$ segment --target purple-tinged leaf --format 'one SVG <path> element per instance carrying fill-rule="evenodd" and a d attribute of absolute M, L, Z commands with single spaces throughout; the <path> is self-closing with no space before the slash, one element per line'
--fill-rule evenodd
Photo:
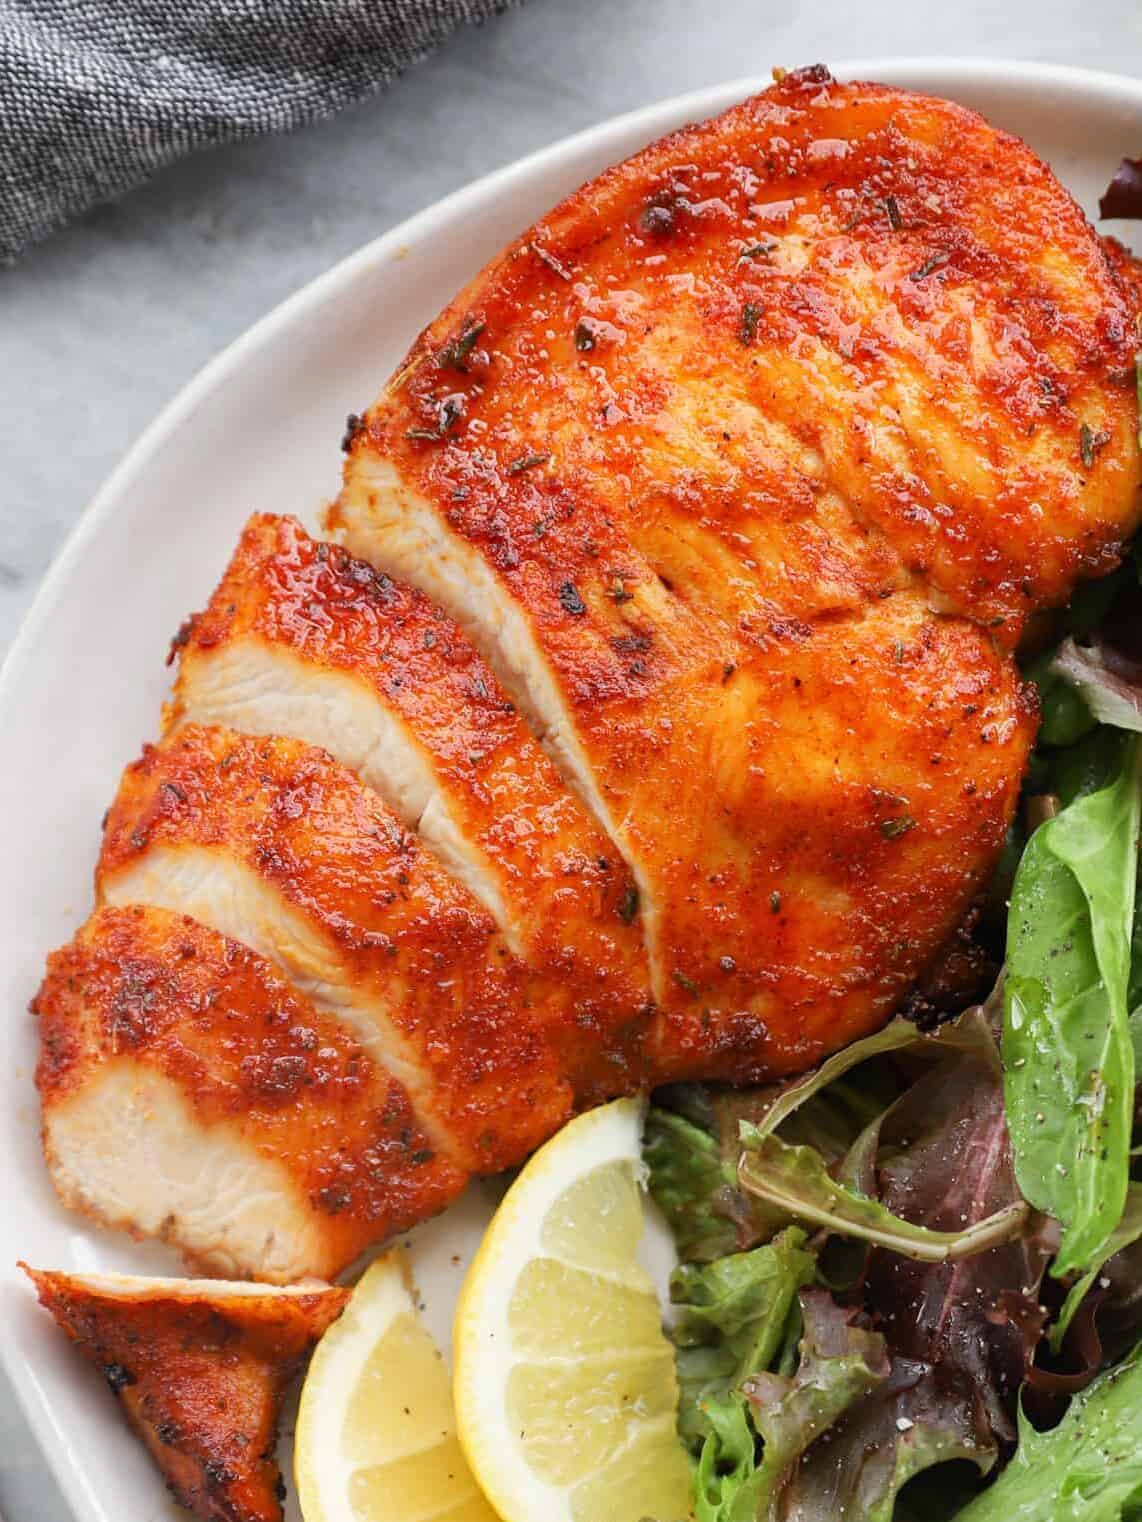
<path fill-rule="evenodd" d="M 1102 219 L 1142 219 L 1142 159 L 1123 158 L 1111 181 L 1099 202 L 1099 214 Z"/>

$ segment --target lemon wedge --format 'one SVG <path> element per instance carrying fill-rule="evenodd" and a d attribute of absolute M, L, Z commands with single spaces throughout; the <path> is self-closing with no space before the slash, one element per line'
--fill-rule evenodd
<path fill-rule="evenodd" d="M 678 1391 L 672 1350 L 663 1332 L 655 1285 L 636 1255 L 644 1230 L 640 1151 L 642 1106 L 628 1099 L 588 1112 L 566 1126 L 532 1158 L 511 1187 L 485 1236 L 460 1293 L 453 1333 L 454 1394 L 461 1445 L 480 1486 L 505 1522 L 681 1522 L 691 1516 L 689 1463 L 675 1432 Z"/>
<path fill-rule="evenodd" d="M 448 1371 L 439 1352 L 418 1316 L 403 1255 L 394 1251 L 377 1260 L 363 1276 L 341 1318 L 326 1332 L 313 1357 L 302 1390 L 296 1433 L 294 1465 L 298 1499 L 306 1522 L 499 1522 L 477 1487 L 458 1443 Z"/>

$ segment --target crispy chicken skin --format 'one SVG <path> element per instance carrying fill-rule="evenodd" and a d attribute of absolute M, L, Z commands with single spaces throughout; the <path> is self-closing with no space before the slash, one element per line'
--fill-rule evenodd
<path fill-rule="evenodd" d="M 822 69 L 799 72 L 718 118 L 666 138 L 582 188 L 492 262 L 422 336 L 371 412 L 350 422 L 343 490 L 328 519 L 340 545 L 315 543 L 292 519 L 253 517 L 210 604 L 175 639 L 180 670 L 162 741 L 127 770 L 106 825 L 93 919 L 51 964 L 40 998 L 45 1148 L 63 1200 L 255 1278 L 337 1272 L 367 1241 L 442 1206 L 469 1175 L 514 1165 L 583 1104 L 685 1077 L 747 1082 L 801 1070 L 888 1018 L 932 968 L 986 886 L 1013 815 L 1038 716 L 1013 652 L 1082 579 L 1110 570 L 1137 525 L 1142 499 L 1134 361 L 1136 265 L 1100 238 L 1030 150 L 957 105 L 874 85 L 836 85 Z M 153 1189 L 136 1186 L 123 1159 L 149 1146 Z M 280 1107 L 260 1092 L 261 1073 L 284 1075 Z M 179 1156 L 203 1154 L 206 1188 Z"/>
<path fill-rule="evenodd" d="M 281 1397 L 305 1357 L 345 1306 L 349 1291 L 326 1286 L 275 1290 L 247 1284 L 105 1275 L 73 1275 L 23 1266 L 35 1285 L 40 1301 L 88 1360 L 99 1369 L 158 1466 L 176 1500 L 206 1522 L 281 1522 L 284 1485 L 274 1455 Z"/>
<path fill-rule="evenodd" d="M 207 1270 L 241 1275 L 254 1263 L 263 1277 L 287 1280 L 335 1273 L 372 1243 L 436 1212 L 459 1192 L 468 1175 L 433 1149 L 403 1089 L 340 1023 L 292 991 L 264 958 L 187 916 L 136 905 L 97 910 L 72 943 L 54 954 L 34 1006 L 42 1036 L 37 1081 L 44 1105 L 44 1150 L 64 1203 L 119 1227 L 167 1237 Z"/>

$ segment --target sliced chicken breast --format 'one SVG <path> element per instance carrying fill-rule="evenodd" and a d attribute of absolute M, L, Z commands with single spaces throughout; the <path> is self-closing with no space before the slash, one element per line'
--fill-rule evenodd
<path fill-rule="evenodd" d="M 372 1243 L 433 1214 L 457 1194 L 468 1177 L 434 1147 L 418 1122 L 405 1091 L 336 1020 L 295 994 L 264 958 L 184 915 L 138 906 L 98 909 L 71 944 L 54 954 L 33 1007 L 42 1035 L 37 1080 L 42 1102 L 44 1149 L 54 1184 L 64 1203 L 109 1225 L 172 1241 L 193 1261 L 217 1272 L 284 1282 L 312 1275 L 333 1277 Z"/>
<path fill-rule="evenodd" d="M 645 957 L 633 882 L 621 857 L 559 776 L 488 668 L 455 624 L 420 594 L 381 576 L 337 547 L 313 541 L 294 519 L 253 517 L 206 611 L 188 622 L 178 637 L 179 671 L 171 722 L 218 724 L 249 733 L 291 735 L 327 750 L 373 788 L 495 919 L 512 951 L 576 988 L 587 1003 L 606 998 L 632 1008 L 647 998 Z"/>
<path fill-rule="evenodd" d="M 102 909 L 47 979 L 40 1016 L 79 1034 L 72 1085 L 46 1047 L 45 1138 L 64 1198 L 262 1273 L 340 1261 L 367 1232 L 437 1208 L 468 1174 L 514 1165 L 583 1103 L 676 1078 L 752 1081 L 802 1069 L 885 1019 L 934 966 L 992 872 L 1014 811 L 1037 717 L 1013 657 L 1025 630 L 1117 561 L 1142 512 L 1135 369 L 1137 268 L 1096 237 L 1069 196 L 1027 148 L 956 105 L 871 84 L 839 85 L 814 68 L 709 122 L 675 133 L 581 189 L 493 261 L 423 335 L 367 417 L 350 421 L 344 488 L 328 519 L 345 550 L 315 544 L 288 520 L 254 518 L 209 609 L 186 626 L 166 738 L 129 769 L 109 816 L 97 882 Z M 372 1076 L 354 1101 L 301 1085 L 282 1102 L 299 1136 L 279 1138 L 250 1068 L 232 1076 L 213 1046 L 258 1057 L 183 1000 L 202 995 L 156 914 L 196 920 L 207 969 L 241 942 L 253 968 L 233 1007 L 293 1000 Z M 126 1047 L 119 1009 L 135 1010 L 137 962 L 169 997 L 169 1031 Z M 401 1147 L 368 1175 L 369 1129 L 392 1103 Z M 335 1110 L 344 1127 L 344 1208 L 323 1199 Z M 153 1159 L 154 1189 L 125 1177 L 131 1148 Z M 67 982 L 68 959 L 105 968 L 94 990 Z M 205 1186 L 193 1180 L 180 1137 L 201 1149 Z M 113 1127 L 114 1158 L 95 1146 L 100 1125 Z M 270 1065 L 294 1052 L 279 1032 Z M 181 1064 L 184 1040 L 205 1077 Z"/>
<path fill-rule="evenodd" d="M 285 1487 L 274 1454 L 284 1391 L 310 1351 L 347 1302 L 349 1291 L 319 1284 L 276 1289 L 247 1283 L 108 1275 L 76 1275 L 24 1266 L 43 1304 L 85 1358 L 102 1373 L 133 1429 L 145 1444 L 177 1502 L 206 1522 L 282 1522 Z"/>
<path fill-rule="evenodd" d="M 570 1114 L 572 1084 L 560 1062 L 565 1010 L 543 998 L 485 913 L 370 791 L 325 752 L 292 739 L 248 737 L 229 730 L 187 725 L 128 769 L 108 817 L 96 883 L 101 901 L 111 904 L 145 903 L 185 913 L 252 948 L 276 966 L 307 1001 L 339 1024 L 404 1087 L 433 1148 L 466 1172 L 494 1171 L 517 1160 Z"/>

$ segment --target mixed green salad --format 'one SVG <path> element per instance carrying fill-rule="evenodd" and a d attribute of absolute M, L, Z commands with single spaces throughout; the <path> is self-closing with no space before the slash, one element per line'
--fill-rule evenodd
<path fill-rule="evenodd" d="M 743 1092 L 692 1084 L 658 1092 L 644 1143 L 651 1191 L 673 1230 L 681 1262 L 672 1279 L 682 1438 L 693 1456 L 698 1522 L 942 1522 L 1142 1520 L 1142 1092 L 1135 1083 L 1142 1056 L 1142 894 L 1138 893 L 1142 762 L 1142 567 L 1136 551 L 1113 577 L 1085 588 L 1025 670 L 1042 694 L 1042 731 L 1003 860 L 954 969 L 906 1014 L 794 1082 Z"/>

